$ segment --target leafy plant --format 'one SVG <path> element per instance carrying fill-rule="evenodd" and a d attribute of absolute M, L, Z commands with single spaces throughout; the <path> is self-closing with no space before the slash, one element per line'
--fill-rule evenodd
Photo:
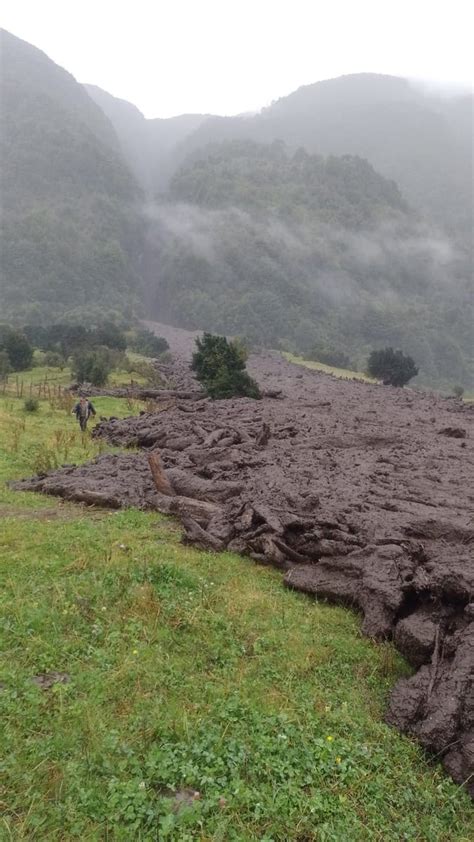
<path fill-rule="evenodd" d="M 24 410 L 31 413 L 37 411 L 39 407 L 39 403 L 38 399 L 33 397 L 28 397 L 24 402 Z"/>
<path fill-rule="evenodd" d="M 418 374 L 418 369 L 412 357 L 406 355 L 400 350 L 395 351 L 390 346 L 383 349 L 372 351 L 368 359 L 367 368 L 368 373 L 374 377 L 383 380 L 384 385 L 390 385 L 401 387 Z"/>
<path fill-rule="evenodd" d="M 169 344 L 165 338 L 157 336 L 151 331 L 147 329 L 138 329 L 133 332 L 130 342 L 130 346 L 133 351 L 148 357 L 158 357 L 169 349 Z"/>
<path fill-rule="evenodd" d="M 465 390 L 463 386 L 458 384 L 453 387 L 453 393 L 457 398 L 461 398 L 464 394 Z"/>
<path fill-rule="evenodd" d="M 204 333 L 203 337 L 196 338 L 197 351 L 193 354 L 192 363 L 192 368 L 196 373 L 197 378 L 205 387 L 209 395 L 213 398 L 250 397 L 257 399 L 261 396 L 257 383 L 249 376 L 245 369 L 247 354 L 245 348 L 241 343 L 229 342 L 225 337 Z"/>

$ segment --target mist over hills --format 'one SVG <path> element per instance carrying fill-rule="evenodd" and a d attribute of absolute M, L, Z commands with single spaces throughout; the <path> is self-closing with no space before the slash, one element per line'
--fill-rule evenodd
<path fill-rule="evenodd" d="M 205 328 L 244 335 L 253 343 L 306 351 L 314 344 L 343 352 L 362 367 L 370 348 L 392 344 L 413 354 L 423 367 L 425 382 L 449 379 L 470 380 L 467 359 L 472 333 L 472 315 L 467 266 L 450 241 L 408 205 L 395 184 L 381 177 L 366 160 L 354 156 L 328 157 L 309 155 L 302 150 L 293 153 L 281 143 L 257 144 L 251 141 L 233 141 L 209 146 L 198 159 L 182 167 L 172 179 L 168 195 L 147 211 L 150 219 L 147 276 L 148 310 L 190 328 Z"/>
<path fill-rule="evenodd" d="M 302 146 L 309 152 L 325 155 L 356 155 L 366 158 L 383 176 L 395 180 L 408 202 L 455 234 L 470 235 L 472 228 L 472 153 L 473 97 L 466 94 L 441 95 L 426 91 L 403 78 L 371 73 L 361 73 L 336 78 L 301 87 L 293 93 L 278 100 L 257 114 L 232 117 L 195 115 L 167 120 L 146 120 L 135 108 L 150 139 L 141 158 L 149 170 L 155 171 L 163 153 L 159 133 L 166 134 L 174 145 L 172 157 L 170 145 L 166 146 L 167 157 L 158 168 L 162 171 L 161 181 L 156 182 L 156 192 L 162 192 L 174 170 L 189 156 L 211 143 L 235 139 L 249 139 L 264 143 L 281 140 L 294 150 Z M 86 85 L 88 91 L 112 122 L 120 138 L 125 140 L 136 120 L 136 113 L 126 122 L 124 103 L 97 89 Z"/>
<path fill-rule="evenodd" d="M 144 306 L 149 316 L 184 326 L 245 335 L 253 342 L 304 350 L 315 344 L 342 349 L 360 366 L 370 348 L 396 344 L 414 355 L 421 368 L 420 382 L 468 384 L 472 377 L 472 270 L 470 247 L 472 220 L 472 98 L 430 95 L 395 77 L 361 73 L 303 87 L 256 115 L 227 118 L 196 114 L 148 121 L 136 107 L 91 85 L 82 86 L 34 47 L 4 32 L 2 36 L 2 151 L 4 223 L 0 301 L 2 312 L 19 321 L 115 312 L 129 315 Z"/>
<path fill-rule="evenodd" d="M 94 85 L 84 85 L 85 89 L 114 127 L 124 155 L 137 179 L 148 197 L 152 198 L 156 194 L 165 190 L 173 173 L 180 162 L 179 145 L 207 119 L 206 115 L 184 115 L 167 119 L 146 119 L 135 106 L 123 100 L 116 98 Z"/>

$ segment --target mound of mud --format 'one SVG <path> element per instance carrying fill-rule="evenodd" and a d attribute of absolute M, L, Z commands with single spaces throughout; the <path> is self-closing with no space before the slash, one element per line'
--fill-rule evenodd
<path fill-rule="evenodd" d="M 473 412 L 459 402 L 413 391 L 340 380 L 291 365 L 275 354 L 253 357 L 248 368 L 265 391 L 282 399 L 210 401 L 197 392 L 184 401 L 177 390 L 155 413 L 100 423 L 92 434 L 118 446 L 139 448 L 139 453 L 104 455 L 86 466 L 62 468 L 47 475 L 16 483 L 16 487 L 114 507 L 133 505 L 179 515 L 184 528 L 184 539 L 204 548 L 233 550 L 282 569 L 289 587 L 355 607 L 364 614 L 363 632 L 375 638 L 390 638 L 418 672 L 396 684 L 386 719 L 442 758 L 452 777 L 474 789 L 474 692 L 474 633 Z M 185 374 L 181 358 L 176 379 L 192 394 L 196 387 Z M 464 430 L 463 438 L 445 434 L 447 428 Z"/>

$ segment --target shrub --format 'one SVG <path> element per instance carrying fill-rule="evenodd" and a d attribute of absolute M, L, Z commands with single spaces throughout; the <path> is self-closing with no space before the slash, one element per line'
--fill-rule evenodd
<path fill-rule="evenodd" d="M 453 393 L 457 398 L 461 398 L 463 395 L 465 390 L 463 386 L 459 385 L 455 385 L 453 388 Z"/>
<path fill-rule="evenodd" d="M 66 364 L 64 357 L 60 353 L 53 351 L 46 351 L 44 354 L 44 364 L 49 367 L 55 368 L 59 368 L 63 370 Z"/>
<path fill-rule="evenodd" d="M 145 356 L 152 357 L 157 357 L 159 356 L 169 349 L 168 342 L 162 337 L 158 337 L 151 331 L 147 329 L 140 329 L 135 331 L 130 343 L 130 346 L 132 350 Z"/>
<path fill-rule="evenodd" d="M 258 385 L 248 374 L 245 369 L 247 354 L 245 347 L 239 342 L 229 342 L 225 337 L 204 333 L 203 337 L 196 339 L 197 350 L 193 355 L 191 368 L 196 372 L 197 379 L 202 382 L 208 393 L 212 398 L 250 397 L 258 399 L 260 395 Z"/>
<path fill-rule="evenodd" d="M 39 407 L 39 403 L 38 399 L 32 397 L 28 397 L 24 402 L 24 410 L 27 412 L 35 412 L 37 411 Z"/>
<path fill-rule="evenodd" d="M 411 379 L 418 374 L 418 369 L 414 361 L 410 356 L 403 354 L 401 350 L 394 351 L 390 346 L 383 349 L 372 351 L 368 358 L 367 369 L 368 373 L 374 377 L 382 380 L 385 385 L 391 385 L 400 387 L 406 384 Z"/>

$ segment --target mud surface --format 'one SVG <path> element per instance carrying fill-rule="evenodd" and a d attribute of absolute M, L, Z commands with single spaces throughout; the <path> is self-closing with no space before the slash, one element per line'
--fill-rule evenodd
<path fill-rule="evenodd" d="M 263 389 L 278 397 L 211 402 L 199 394 L 181 401 L 178 390 L 197 392 L 185 360 L 192 350 L 194 337 L 159 325 L 156 332 L 165 335 L 177 357 L 175 371 L 168 368 L 167 378 L 178 393 L 163 403 L 159 412 L 98 424 L 93 434 L 117 445 L 140 448 L 139 453 L 102 456 L 87 466 L 67 467 L 16 485 L 84 502 L 117 507 L 132 505 L 178 514 L 184 526 L 184 539 L 205 548 L 234 550 L 283 569 L 287 586 L 355 607 L 364 614 L 363 631 L 374 638 L 390 638 L 418 672 L 395 685 L 387 715 L 388 722 L 417 738 L 428 750 L 441 757 L 451 776 L 474 792 L 474 410 L 458 401 L 418 392 L 337 379 L 292 365 L 271 352 L 251 358 L 249 368 Z"/>

